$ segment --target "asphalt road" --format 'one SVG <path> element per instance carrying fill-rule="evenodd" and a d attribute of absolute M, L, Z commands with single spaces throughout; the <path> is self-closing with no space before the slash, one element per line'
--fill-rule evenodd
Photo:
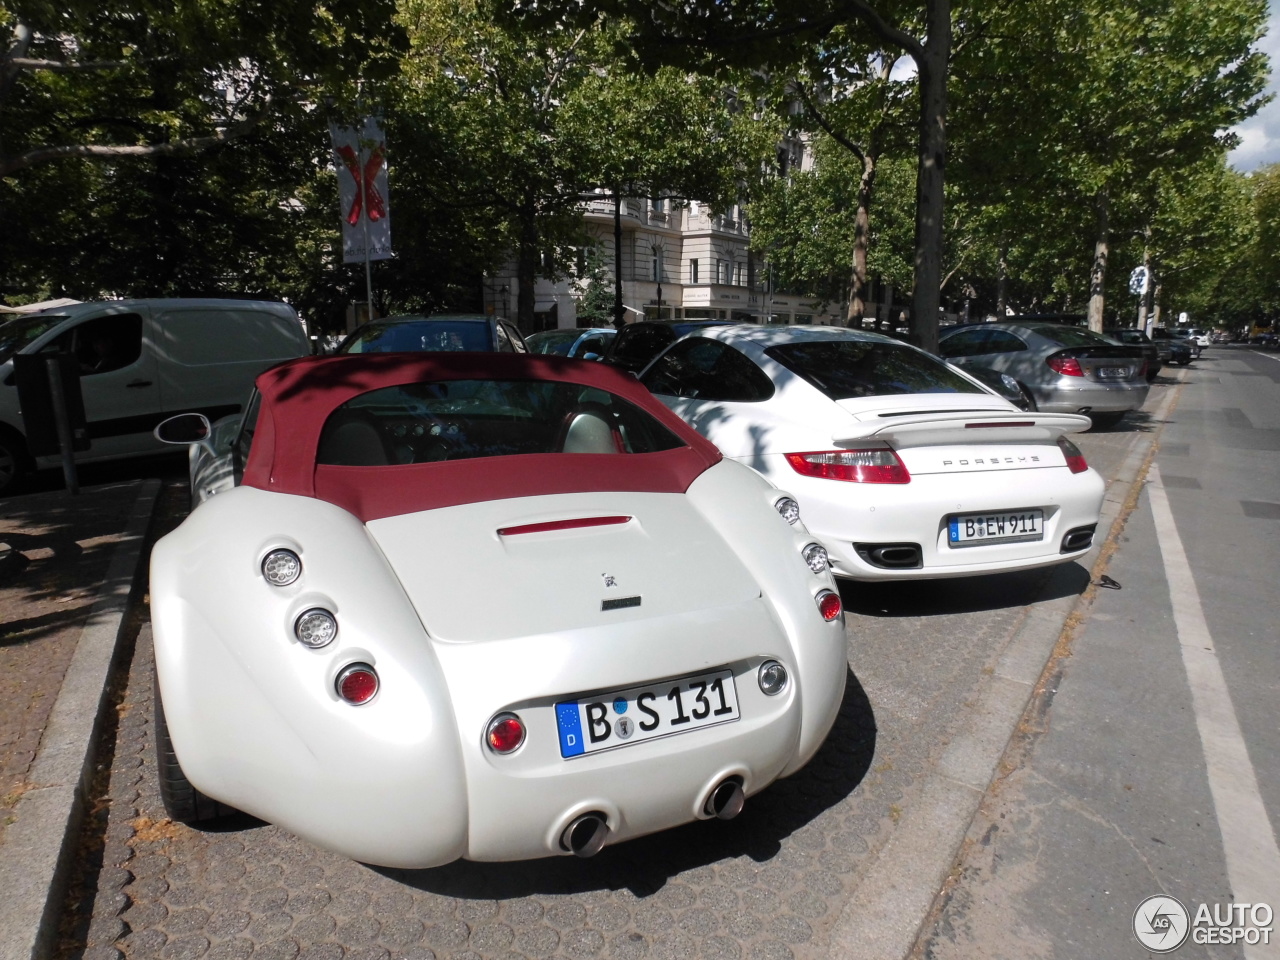
<path fill-rule="evenodd" d="M 859 880 L 893 836 L 957 731 L 968 721 L 974 700 L 1011 639 L 1040 607 L 1068 601 L 1087 587 L 1089 573 L 1075 564 L 1061 570 L 906 586 L 845 585 L 851 678 L 843 709 L 826 746 L 806 769 L 751 799 L 738 820 L 700 823 L 607 849 L 590 861 L 555 859 L 513 864 L 456 864 L 426 872 L 373 869 L 315 848 L 275 827 L 246 819 L 219 831 L 197 831 L 165 821 L 157 792 L 151 738 L 151 650 L 146 626 L 138 638 L 116 724 L 109 732 L 97 814 L 86 831 L 81 870 L 65 913 L 62 956 L 157 958 L 209 957 L 488 958 L 542 957 L 775 958 L 839 956 L 838 923 Z M 1086 435 L 1081 446 L 1104 476 L 1114 473 L 1139 439 L 1157 428 L 1148 414 L 1134 417 L 1116 430 Z M 1147 406 L 1152 411 L 1177 380 L 1161 377 Z"/>
<path fill-rule="evenodd" d="M 1224 916 L 1227 903 L 1263 903 L 1280 910 L 1280 860 L 1274 839 L 1280 831 L 1280 595 L 1275 588 L 1280 549 L 1280 357 L 1240 348 L 1212 348 L 1192 370 L 1159 444 L 1154 470 L 1108 569 L 1123 590 L 1102 591 L 1041 700 L 1033 730 L 1018 747 L 1018 765 L 989 793 L 969 835 L 969 848 L 916 952 L 940 960 L 1052 957 L 1126 958 L 1148 956 L 1173 946 L 1180 930 L 1156 931 L 1149 954 L 1134 932 L 1135 912 L 1147 924 L 1153 911 L 1138 906 L 1154 894 L 1175 897 L 1194 918 L 1203 903 Z M 1198 942 L 1195 923 L 1178 957 L 1280 957 L 1280 944 L 1231 943 Z"/>

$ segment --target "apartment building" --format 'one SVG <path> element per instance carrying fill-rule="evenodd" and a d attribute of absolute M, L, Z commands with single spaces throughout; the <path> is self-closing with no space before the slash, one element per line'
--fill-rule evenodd
<path fill-rule="evenodd" d="M 803 296 L 772 289 L 767 265 L 755 261 L 749 251 L 749 225 L 740 208 L 717 215 L 701 204 L 676 205 L 667 200 L 626 199 L 621 206 L 622 239 L 621 262 L 623 301 L 627 320 L 652 319 L 717 318 L 759 323 L 798 324 L 842 324 L 845 311 L 843 303 L 825 304 Z M 536 329 L 577 326 L 577 302 L 585 291 L 578 280 L 538 279 L 535 303 Z M 585 230 L 602 252 L 611 285 L 615 260 L 613 199 L 604 197 L 584 202 L 583 213 Z M 516 315 L 516 278 L 514 262 L 486 280 L 484 294 L 485 312 L 512 317 Z"/>

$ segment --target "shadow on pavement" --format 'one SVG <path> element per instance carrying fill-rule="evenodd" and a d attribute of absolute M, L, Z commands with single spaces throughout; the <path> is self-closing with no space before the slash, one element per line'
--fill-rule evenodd
<path fill-rule="evenodd" d="M 960 578 L 876 583 L 845 580 L 838 581 L 842 602 L 849 613 L 872 617 L 925 617 L 989 611 L 1082 594 L 1091 580 L 1088 571 L 1077 562 L 1021 572 Z"/>
<path fill-rule="evenodd" d="M 748 799 L 743 811 L 734 821 L 700 821 L 612 846 L 589 860 L 561 857 L 509 863 L 484 863 L 460 861 L 427 871 L 369 867 L 405 886 L 458 898 L 510 899 L 539 894 L 567 894 L 625 887 L 638 897 L 654 895 L 674 875 L 731 858 L 746 856 L 757 862 L 768 862 L 780 852 L 784 839 L 851 794 L 870 768 L 876 745 L 876 726 L 872 707 L 861 685 L 850 670 L 842 706 L 827 740 L 805 768 Z M 511 796 L 511 804 L 520 804 L 520 796 Z"/>

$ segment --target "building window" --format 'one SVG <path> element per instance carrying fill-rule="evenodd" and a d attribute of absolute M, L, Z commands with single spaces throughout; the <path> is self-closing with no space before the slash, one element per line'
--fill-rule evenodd
<path fill-rule="evenodd" d="M 715 261 L 715 284 L 725 284 L 725 261 L 717 258 Z"/>
<path fill-rule="evenodd" d="M 652 211 L 656 213 L 665 213 L 666 206 L 666 202 L 664 198 L 655 198 L 651 200 Z"/>
<path fill-rule="evenodd" d="M 699 282 L 699 260 L 695 258 L 689 260 L 689 269 L 690 283 L 696 286 Z"/>
<path fill-rule="evenodd" d="M 742 261 L 736 261 L 736 279 L 735 284 L 739 286 L 746 286 L 746 276 L 745 263 Z"/>
<path fill-rule="evenodd" d="M 651 278 L 654 282 L 663 282 L 665 278 L 662 266 L 662 259 L 660 254 L 654 256 L 652 263 Z"/>

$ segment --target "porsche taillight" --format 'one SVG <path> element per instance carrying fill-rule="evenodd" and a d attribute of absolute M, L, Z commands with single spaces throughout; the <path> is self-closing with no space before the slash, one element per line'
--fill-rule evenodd
<path fill-rule="evenodd" d="M 910 483 L 910 473 L 894 450 L 886 446 L 873 447 L 819 452 L 792 453 L 784 455 L 792 467 L 798 474 L 817 478 L 869 483 Z"/>
<path fill-rule="evenodd" d="M 1057 444 L 1064 454 L 1067 468 L 1074 474 L 1085 472 L 1089 467 L 1083 454 L 1077 446 L 1065 437 L 1059 437 Z"/>

